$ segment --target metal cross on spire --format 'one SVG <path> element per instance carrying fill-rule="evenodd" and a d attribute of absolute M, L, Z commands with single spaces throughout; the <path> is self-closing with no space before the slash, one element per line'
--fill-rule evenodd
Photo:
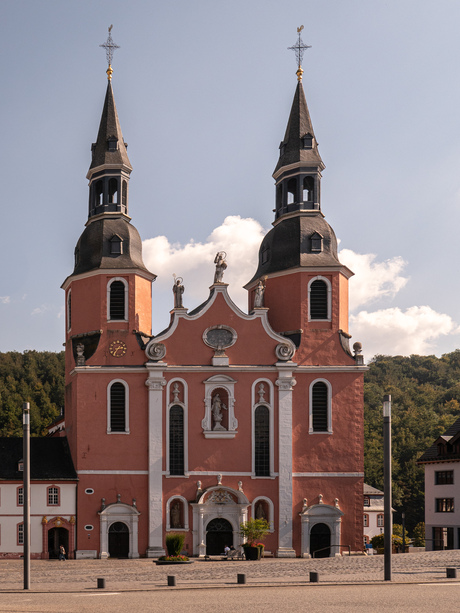
<path fill-rule="evenodd" d="M 298 40 L 296 44 L 288 48 L 290 50 L 294 50 L 295 52 L 298 69 L 296 73 L 300 82 L 302 79 L 303 70 L 301 66 L 303 58 L 304 53 L 306 49 L 311 48 L 311 46 L 304 44 L 301 37 L 301 33 L 305 26 L 301 25 L 301 26 L 297 28 Z"/>
<path fill-rule="evenodd" d="M 107 75 L 110 82 L 113 71 L 111 67 L 114 51 L 120 47 L 114 43 L 111 35 L 111 31 L 114 25 L 110 25 L 108 29 L 108 35 L 106 43 L 100 45 L 100 47 L 105 48 L 108 65 Z"/>

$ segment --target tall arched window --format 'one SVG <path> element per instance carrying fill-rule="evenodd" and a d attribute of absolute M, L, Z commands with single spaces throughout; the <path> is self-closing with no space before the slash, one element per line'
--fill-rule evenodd
<path fill-rule="evenodd" d="M 127 432 L 127 399 L 126 388 L 124 384 L 120 382 L 115 382 L 110 385 L 109 400 L 109 432 Z"/>
<path fill-rule="evenodd" d="M 310 304 L 310 320 L 324 320 L 328 319 L 328 288 L 325 281 L 317 279 L 310 284 L 309 298 L 310 298 L 309 306 Z"/>
<path fill-rule="evenodd" d="M 328 397 L 328 387 L 325 382 L 319 381 L 312 386 L 311 399 L 311 423 L 313 432 L 329 432 L 328 415 L 328 404 L 329 406 Z"/>
<path fill-rule="evenodd" d="M 108 315 L 109 320 L 126 320 L 126 300 L 125 295 L 127 287 L 122 280 L 114 280 L 109 284 L 108 299 L 109 302 Z"/>
<path fill-rule="evenodd" d="M 71 290 L 69 290 L 67 298 L 67 330 L 71 330 Z"/>
<path fill-rule="evenodd" d="M 111 178 L 110 180 L 109 178 L 108 191 L 108 199 L 109 203 L 117 203 L 118 201 L 118 183 L 117 179 L 113 178 Z"/>
<path fill-rule="evenodd" d="M 270 476 L 270 438 L 269 415 L 269 410 L 267 406 L 261 405 L 255 409 L 254 420 L 254 452 L 255 456 L 254 460 L 255 472 L 255 476 Z"/>
<path fill-rule="evenodd" d="M 174 405 L 170 408 L 169 415 L 169 471 L 171 475 L 184 475 L 184 411 L 182 407 L 178 405 Z"/>

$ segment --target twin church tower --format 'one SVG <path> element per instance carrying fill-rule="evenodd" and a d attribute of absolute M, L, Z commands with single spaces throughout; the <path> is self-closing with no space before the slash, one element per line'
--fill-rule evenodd
<path fill-rule="evenodd" d="M 336 234 L 325 220 L 321 205 L 321 176 L 324 169 L 305 98 L 299 58 L 298 83 L 275 171 L 276 206 L 273 227 L 262 241 L 254 276 L 247 282 L 248 312 L 243 312 L 232 302 L 225 278 L 225 253 L 218 254 L 206 273 L 215 279 L 203 303 L 190 312 L 183 306 L 181 279 L 176 280 L 174 307 L 168 329 L 153 335 L 151 285 L 156 276 L 143 264 L 141 236 L 131 222 L 129 200 L 130 163 L 115 104 L 109 64 L 107 92 L 88 174 L 89 186 L 88 220 L 75 248 L 75 269 L 63 284 L 66 304 L 66 385 L 65 430 L 78 478 L 76 525 L 68 547 L 78 557 L 155 557 L 164 554 L 167 532 L 185 532 L 185 549 L 192 556 L 220 554 L 226 545 L 241 545 L 240 524 L 250 518 L 266 518 L 271 526 L 265 548 L 278 557 L 334 556 L 350 546 L 356 552 L 363 547 L 363 361 L 359 342 L 350 350 L 348 328 L 348 280 L 353 273 L 338 261 Z"/>

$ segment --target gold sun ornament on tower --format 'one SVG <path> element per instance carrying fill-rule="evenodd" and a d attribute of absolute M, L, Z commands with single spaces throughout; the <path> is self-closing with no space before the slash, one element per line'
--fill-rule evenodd
<path fill-rule="evenodd" d="M 106 56 L 108 64 L 108 68 L 106 72 L 109 81 L 111 81 L 113 70 L 111 65 L 113 57 L 114 51 L 120 47 L 114 43 L 111 35 L 111 31 L 114 25 L 110 25 L 108 29 L 108 36 L 106 42 L 98 46 L 105 48 L 106 52 Z"/>
<path fill-rule="evenodd" d="M 311 46 L 304 43 L 301 37 L 301 33 L 305 26 L 301 25 L 301 26 L 297 28 L 298 38 L 296 44 L 288 48 L 290 50 L 294 50 L 295 52 L 298 68 L 296 72 L 298 78 L 298 82 L 302 80 L 303 70 L 301 65 L 302 63 L 303 55 L 306 49 L 311 48 Z"/>

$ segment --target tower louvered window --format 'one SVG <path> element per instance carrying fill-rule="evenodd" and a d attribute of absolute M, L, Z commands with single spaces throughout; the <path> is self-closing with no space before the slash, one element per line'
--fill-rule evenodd
<path fill-rule="evenodd" d="M 169 415 L 169 467 L 171 475 L 184 475 L 184 412 L 183 408 L 177 405 L 171 407 Z"/>
<path fill-rule="evenodd" d="M 112 282 L 110 286 L 110 309 L 109 311 L 111 320 L 122 320 L 126 319 L 125 312 L 125 286 L 123 282 L 118 280 Z"/>
<path fill-rule="evenodd" d="M 255 476 L 270 476 L 270 439 L 269 416 L 269 409 L 265 406 L 258 406 L 255 411 L 255 422 L 254 441 L 255 447 L 254 451 L 255 455 Z"/>
<path fill-rule="evenodd" d="M 124 385 L 120 382 L 116 382 L 111 385 L 110 392 L 110 430 L 113 432 L 125 432 L 126 428 L 126 390 Z"/>
<path fill-rule="evenodd" d="M 312 427 L 314 432 L 328 432 L 328 386 L 323 382 L 318 382 L 313 385 L 312 394 Z"/>
<path fill-rule="evenodd" d="M 310 286 L 310 319 L 315 320 L 319 320 L 328 319 L 328 289 L 326 283 L 321 280 L 314 280 Z"/>

